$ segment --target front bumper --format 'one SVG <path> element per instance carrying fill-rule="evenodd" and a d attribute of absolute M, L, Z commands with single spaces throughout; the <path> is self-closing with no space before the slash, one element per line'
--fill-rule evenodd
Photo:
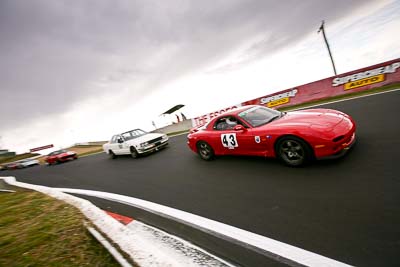
<path fill-rule="evenodd" d="M 341 144 L 342 148 L 341 150 L 332 155 L 325 156 L 317 158 L 318 160 L 335 159 L 342 157 L 348 153 L 354 146 L 356 142 L 356 136 L 355 131 L 351 137 L 350 141 L 349 141 L 346 143 Z"/>
<path fill-rule="evenodd" d="M 73 155 L 63 156 L 65 157 L 60 157 L 58 160 L 62 162 L 71 161 L 77 159 L 77 155 L 71 154 Z"/>
<path fill-rule="evenodd" d="M 160 141 L 153 144 L 151 144 L 143 148 L 138 148 L 137 151 L 140 154 L 145 154 L 154 152 L 159 150 L 167 146 L 168 144 L 168 140 L 164 140 L 166 141 Z"/>

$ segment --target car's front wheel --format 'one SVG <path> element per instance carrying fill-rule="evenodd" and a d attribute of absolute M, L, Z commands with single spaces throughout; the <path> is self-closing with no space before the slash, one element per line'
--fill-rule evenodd
<path fill-rule="evenodd" d="M 289 166 L 293 167 L 297 167 L 301 166 L 305 164 L 310 160 L 312 156 L 312 152 L 309 146 L 306 142 L 299 138 L 294 136 L 289 136 L 283 138 L 279 140 L 276 146 L 276 153 L 278 158 L 284 163 Z"/>
<path fill-rule="evenodd" d="M 133 158 L 137 158 L 139 155 L 137 151 L 134 147 L 131 147 L 130 149 L 131 157 Z"/>
<path fill-rule="evenodd" d="M 115 159 L 116 157 L 115 153 L 111 150 L 110 149 L 109 154 L 111 159 Z"/>
<path fill-rule="evenodd" d="M 199 141 L 201 142 L 198 142 L 197 147 L 198 153 L 201 158 L 208 161 L 213 159 L 214 157 L 214 151 L 211 146 L 207 143 L 203 141 Z"/>

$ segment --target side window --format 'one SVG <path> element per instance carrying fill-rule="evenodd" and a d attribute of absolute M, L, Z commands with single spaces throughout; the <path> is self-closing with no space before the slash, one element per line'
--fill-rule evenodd
<path fill-rule="evenodd" d="M 225 121 L 225 117 L 221 117 L 223 118 L 218 119 L 215 123 L 213 127 L 213 129 L 218 131 L 222 131 L 227 129 L 227 125 Z"/>
<path fill-rule="evenodd" d="M 131 132 L 127 132 L 129 133 L 124 133 L 121 137 L 124 141 L 127 140 L 128 140 L 132 139 L 132 135 Z"/>
<path fill-rule="evenodd" d="M 234 128 L 237 124 L 240 124 L 237 119 L 233 116 L 227 116 L 221 118 L 216 121 L 213 128 L 216 130 L 220 130 L 221 131 L 226 130 L 230 130 Z"/>
<path fill-rule="evenodd" d="M 115 134 L 112 138 L 110 143 L 117 143 L 117 137 Z"/>

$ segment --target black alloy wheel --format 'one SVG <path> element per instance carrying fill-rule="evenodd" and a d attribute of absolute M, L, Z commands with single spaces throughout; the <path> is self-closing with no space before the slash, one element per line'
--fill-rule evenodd
<path fill-rule="evenodd" d="M 206 160 L 208 161 L 213 159 L 214 157 L 214 152 L 211 146 L 207 143 L 203 141 L 201 141 L 197 144 L 197 148 L 199 156 L 204 160 Z"/>
<path fill-rule="evenodd" d="M 287 165 L 293 167 L 298 167 L 306 164 L 311 158 L 312 153 L 310 147 L 306 142 L 301 139 L 294 136 L 288 136 L 290 137 L 285 137 L 280 140 L 279 141 L 276 147 L 276 153 L 279 159 L 283 161 Z"/>

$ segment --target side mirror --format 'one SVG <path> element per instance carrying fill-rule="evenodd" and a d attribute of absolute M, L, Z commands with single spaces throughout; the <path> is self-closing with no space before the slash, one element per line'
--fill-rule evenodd
<path fill-rule="evenodd" d="M 237 125 L 232 129 L 235 131 L 239 131 L 243 132 L 247 130 L 246 129 L 243 125 Z"/>
<path fill-rule="evenodd" d="M 118 143 L 123 143 L 123 139 L 121 138 L 119 138 L 118 141 Z"/>

